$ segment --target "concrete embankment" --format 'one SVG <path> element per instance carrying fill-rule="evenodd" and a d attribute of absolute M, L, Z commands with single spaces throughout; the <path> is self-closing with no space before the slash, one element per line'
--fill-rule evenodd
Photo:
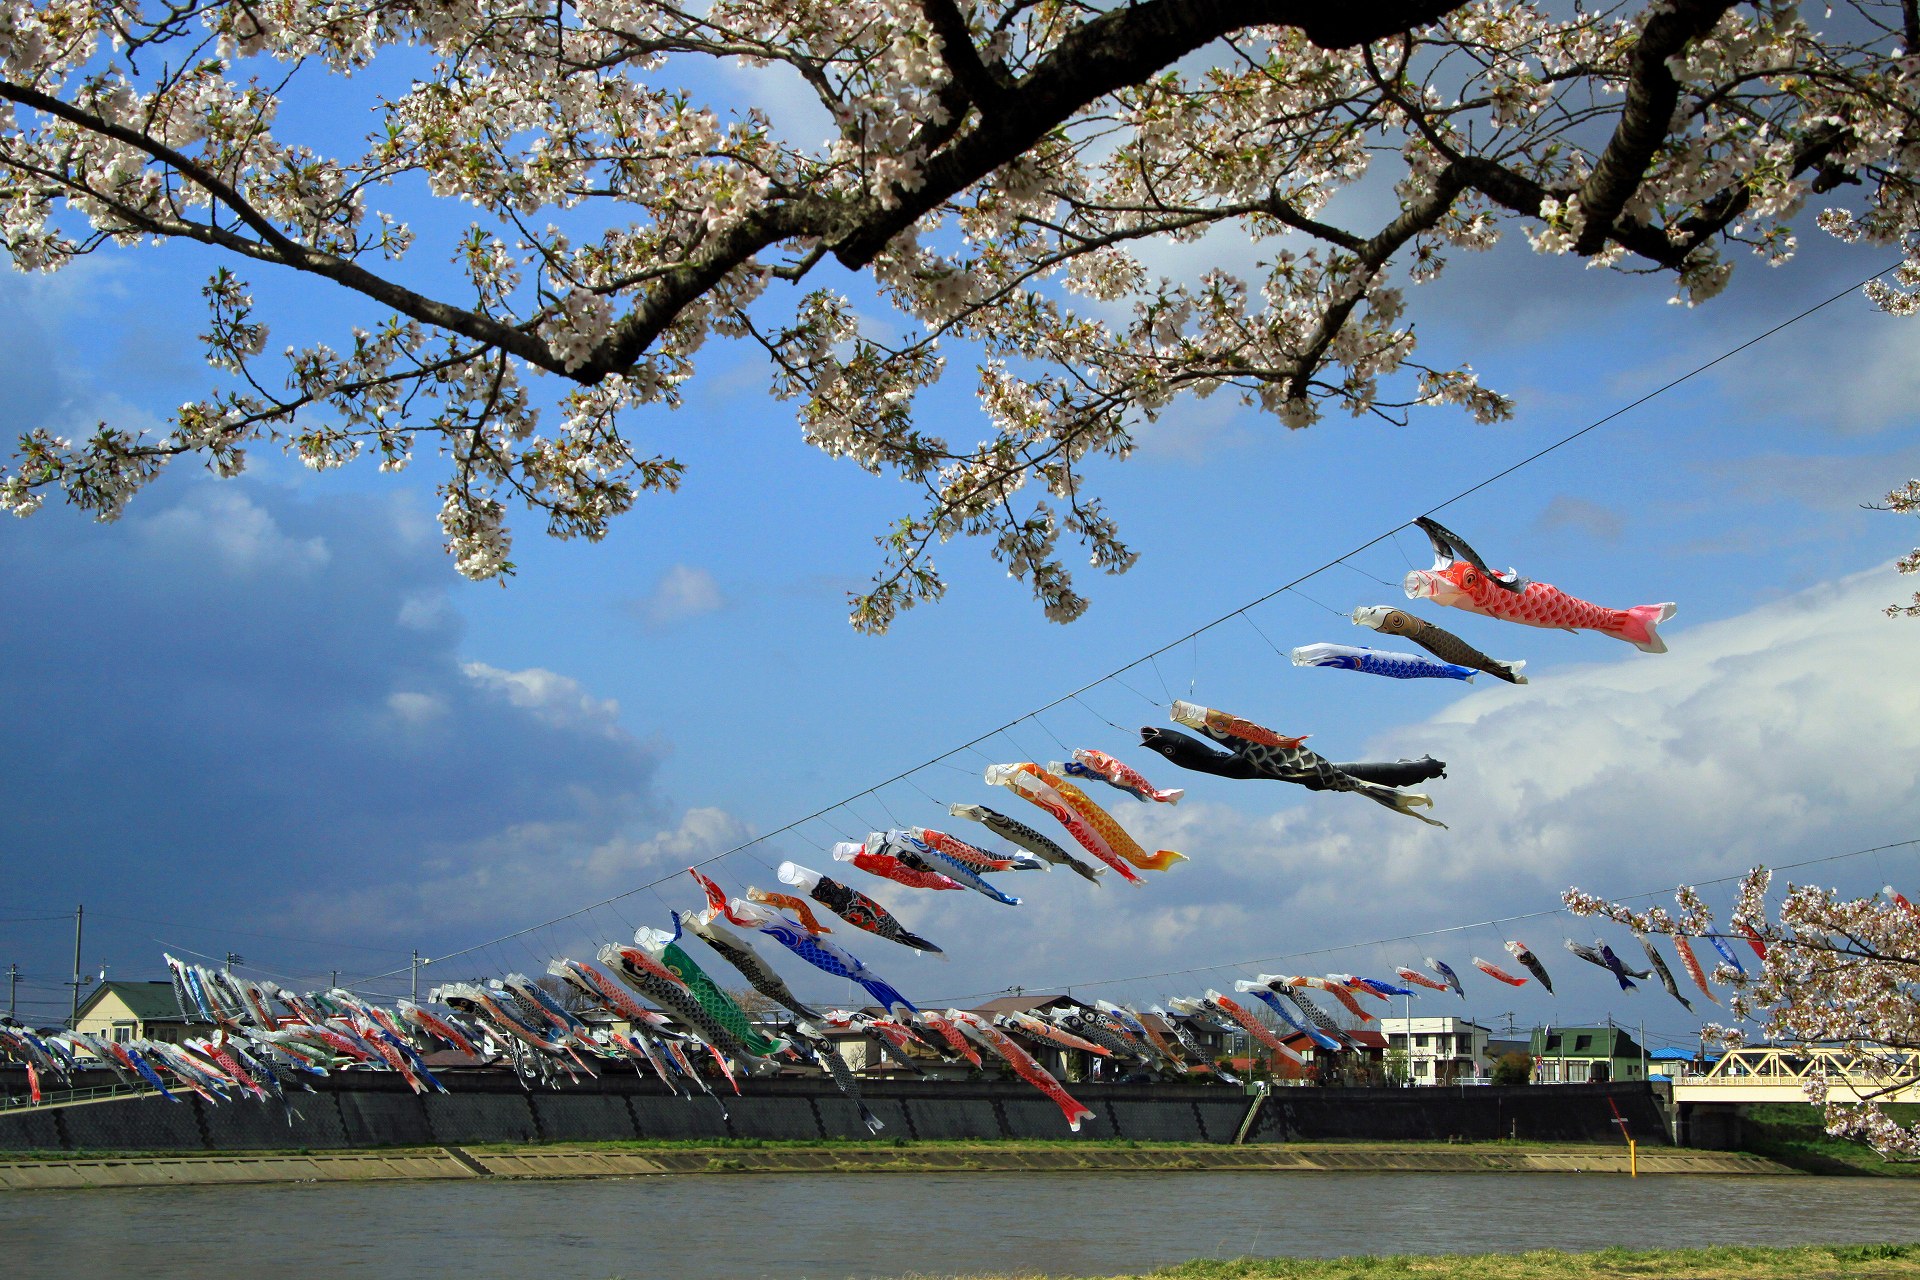
<path fill-rule="evenodd" d="M 343 1071 L 313 1082 L 317 1092 L 292 1093 L 287 1107 L 238 1100 L 218 1105 L 191 1094 L 174 1101 L 147 1096 L 0 1111 L 0 1150 L 43 1153 L 318 1151 L 634 1141 L 643 1142 L 812 1141 L 866 1137 L 858 1112 L 828 1081 L 798 1077 L 746 1081 L 741 1096 L 687 1099 L 631 1072 L 531 1089 L 507 1070 L 443 1072 L 448 1094 L 414 1095 L 396 1075 Z M 1514 1088 L 1279 1088 L 1262 1103 L 1224 1087 L 1078 1082 L 1071 1090 L 1095 1112 L 1074 1136 L 1087 1143 L 1122 1141 L 1240 1145 L 1333 1141 L 1392 1143 L 1511 1140 L 1619 1145 L 1621 1119 L 1644 1148 L 1666 1140 L 1667 1124 L 1657 1098 L 1646 1083 Z M 982 1079 L 954 1081 L 872 1081 L 865 1086 L 866 1103 L 885 1125 L 881 1137 L 925 1141 L 1053 1140 L 1069 1137 L 1055 1105 L 1018 1080 Z"/>
<path fill-rule="evenodd" d="M 1352 1144 L 1233 1146 L 1172 1144 L 1152 1147 L 1033 1146 L 1012 1143 L 991 1145 L 809 1146 L 755 1148 L 684 1146 L 642 1149 L 526 1145 L 500 1150 L 448 1147 L 379 1151 L 49 1159 L 0 1162 L 0 1189 L 16 1190 L 296 1182 L 499 1178 L 548 1179 L 688 1174 L 897 1172 L 1226 1172 L 1574 1172 L 1627 1174 L 1629 1154 L 1618 1146 L 1499 1149 Z M 1790 1171 L 1756 1156 L 1658 1147 L 1638 1154 L 1641 1174 L 1778 1174 Z"/>

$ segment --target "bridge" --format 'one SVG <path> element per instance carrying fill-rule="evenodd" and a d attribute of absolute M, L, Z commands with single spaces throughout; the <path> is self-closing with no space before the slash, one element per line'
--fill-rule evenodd
<path fill-rule="evenodd" d="M 1730 1049 L 1706 1074 L 1675 1077 L 1671 1085 L 1674 1104 L 1807 1103 L 1806 1084 L 1823 1076 L 1829 1081 L 1829 1101 L 1849 1104 L 1869 1100 L 1885 1102 L 1920 1102 L 1920 1052 L 1890 1050 L 1870 1051 L 1821 1046 L 1770 1046 Z"/>

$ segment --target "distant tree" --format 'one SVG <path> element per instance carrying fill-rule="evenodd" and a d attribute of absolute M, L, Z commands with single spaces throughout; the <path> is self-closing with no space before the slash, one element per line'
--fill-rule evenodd
<path fill-rule="evenodd" d="M 783 1012 L 783 1007 L 776 1001 L 756 989 L 748 987 L 726 988 L 726 993 L 745 1013 L 754 1018 L 777 1016 Z"/>
<path fill-rule="evenodd" d="M 1883 1083 L 1861 1104 L 1831 1100 L 1824 1079 L 1809 1082 L 1809 1099 L 1824 1103 L 1827 1129 L 1832 1135 L 1865 1140 L 1888 1159 L 1920 1160 L 1920 1126 L 1906 1127 L 1889 1118 L 1875 1099 L 1920 1083 L 1920 908 L 1890 888 L 1867 898 L 1847 899 L 1827 888 L 1789 885 L 1776 919 L 1770 919 L 1765 898 L 1772 873 L 1759 867 L 1742 879 L 1728 927 L 1732 946 L 1765 950 L 1764 960 L 1754 954 L 1750 973 L 1721 962 L 1710 979 L 1733 988 L 1726 1005 L 1734 1018 L 1755 1024 L 1757 1037 L 1772 1044 L 1832 1045 L 1873 1055 L 1884 1067 Z M 1641 912 L 1571 888 L 1563 899 L 1575 914 L 1605 916 L 1644 934 L 1699 939 L 1719 934 L 1712 911 L 1690 886 L 1676 892 L 1677 915 L 1657 906 Z M 1748 1040 L 1747 1028 L 1711 1025 L 1708 1036 L 1734 1048 Z"/>
<path fill-rule="evenodd" d="M 604 1002 L 588 995 L 572 984 L 551 976 L 543 976 L 533 980 L 535 985 L 557 1000 L 568 1012 L 576 1014 L 604 1009 Z"/>
<path fill-rule="evenodd" d="M 1229 394 L 1296 429 L 1333 410 L 1400 421 L 1413 406 L 1456 404 L 1488 423 L 1512 410 L 1466 366 L 1418 359 L 1405 289 L 1517 227 L 1538 251 L 1668 278 L 1689 305 L 1723 289 L 1735 248 L 1784 262 L 1811 197 L 1856 188 L 1817 220 L 1834 237 L 1905 249 L 1900 276 L 1869 291 L 1889 311 L 1912 311 L 1920 278 L 1919 15 L 1912 0 L 1852 0 L 1811 24 L 1794 3 L 1637 0 L 1552 16 L 1531 3 L 1419 0 L 1307 5 L 1284 0 L 720 0 L 696 7 L 644 0 L 402 4 L 379 0 L 15 0 L 0 21 L 0 243 L 16 268 L 50 272 L 102 247 L 187 241 L 218 261 L 204 287 L 206 356 L 223 378 L 154 433 L 111 422 L 76 442 L 35 426 L 0 480 L 0 507 L 26 514 L 52 492 L 108 520 L 173 458 L 190 455 L 231 476 L 261 442 L 286 448 L 318 470 L 366 457 L 393 471 L 437 453 L 442 526 L 460 571 L 480 580 L 513 573 L 508 506 L 531 508 L 554 536 L 597 538 L 646 491 L 677 487 L 683 464 L 653 446 L 654 414 L 679 405 L 712 339 L 756 350 L 811 445 L 915 489 L 917 506 L 878 538 L 884 560 L 851 620 L 870 631 L 945 590 L 929 548 L 958 535 L 976 537 L 1062 622 L 1084 611 L 1059 542 L 1078 541 L 1094 567 L 1117 574 L 1137 558 L 1090 486 L 1089 463 L 1130 453 L 1133 428 L 1189 395 Z M 915 405 L 960 353 L 984 417 L 979 440 L 948 440 Z M 1192 281 L 1168 278 L 1163 253 L 1217 229 L 1261 244 Z M 357 314 L 346 333 L 274 346 L 268 322 L 296 316 L 331 291 Z M 775 119 L 733 95 L 768 101 L 799 88 L 818 103 L 820 142 L 802 112 Z M 261 315 L 243 269 L 310 286 Z"/>
<path fill-rule="evenodd" d="M 1532 1059 L 1528 1054 L 1518 1052 L 1504 1054 L 1494 1065 L 1490 1077 L 1490 1084 L 1512 1086 L 1530 1084 L 1532 1077 Z"/>
<path fill-rule="evenodd" d="M 1405 1084 L 1410 1078 L 1409 1053 L 1404 1049 L 1388 1048 L 1383 1055 L 1383 1066 L 1384 1074 L 1388 1082 L 1395 1085 Z"/>

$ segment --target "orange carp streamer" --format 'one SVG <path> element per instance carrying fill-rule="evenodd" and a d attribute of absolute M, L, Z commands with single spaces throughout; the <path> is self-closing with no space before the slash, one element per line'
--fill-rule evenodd
<path fill-rule="evenodd" d="M 979 1040 L 1006 1061 L 1022 1079 L 1046 1095 L 1058 1106 L 1073 1132 L 1078 1132 L 1083 1120 L 1095 1117 L 1096 1113 L 1067 1093 L 1057 1080 L 1010 1037 L 974 1014 L 956 1009 L 948 1009 L 945 1016 L 961 1026 L 967 1034 Z"/>
<path fill-rule="evenodd" d="M 1191 728 L 1208 728 L 1259 745 L 1284 749 L 1292 749 L 1301 746 L 1310 735 L 1286 736 L 1221 710 L 1199 707 L 1189 703 L 1176 703 L 1175 721 Z"/>
<path fill-rule="evenodd" d="M 1517 987 L 1527 985 L 1528 979 L 1515 976 L 1502 970 L 1488 961 L 1476 956 L 1472 960 L 1473 966 L 1489 976 L 1509 985 Z"/>
<path fill-rule="evenodd" d="M 817 936 L 831 932 L 831 928 L 821 925 L 809 906 L 803 899 L 792 895 L 749 887 L 745 895 L 748 901 L 792 911 L 810 934 Z"/>
<path fill-rule="evenodd" d="M 1707 999 L 1717 1005 L 1720 1003 L 1710 986 L 1703 970 L 1691 947 L 1688 938 L 1676 933 L 1671 936 L 1677 953 L 1689 976 Z"/>
<path fill-rule="evenodd" d="M 1451 989 L 1447 983 L 1431 978 L 1405 966 L 1396 966 L 1395 972 L 1404 981 L 1445 993 Z"/>

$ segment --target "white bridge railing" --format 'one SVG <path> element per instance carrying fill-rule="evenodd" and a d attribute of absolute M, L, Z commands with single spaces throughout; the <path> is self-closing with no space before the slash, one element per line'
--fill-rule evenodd
<path fill-rule="evenodd" d="M 1828 1082 L 1829 1098 L 1837 1102 L 1856 1102 L 1870 1099 L 1887 1102 L 1920 1101 L 1920 1053 L 1909 1051 L 1869 1051 L 1821 1046 L 1763 1046 L 1730 1050 L 1705 1074 L 1677 1077 L 1672 1084 L 1676 1102 L 1806 1102 L 1808 1083 L 1823 1078 Z"/>

